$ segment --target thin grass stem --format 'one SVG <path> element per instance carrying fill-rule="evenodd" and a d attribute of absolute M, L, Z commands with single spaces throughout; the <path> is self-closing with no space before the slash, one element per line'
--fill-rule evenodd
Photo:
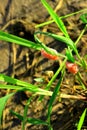
<path fill-rule="evenodd" d="M 61 19 L 64 19 L 74 15 L 85 11 L 86 9 L 87 11 L 87 8 L 86 8 L 84 9 L 83 9 L 79 11 L 77 11 L 73 13 L 68 14 L 64 16 L 60 16 Z M 49 20 L 51 21 L 47 21 L 42 23 L 35 26 L 35 28 L 40 28 L 40 27 L 48 25 L 54 22 L 54 20 Z"/>

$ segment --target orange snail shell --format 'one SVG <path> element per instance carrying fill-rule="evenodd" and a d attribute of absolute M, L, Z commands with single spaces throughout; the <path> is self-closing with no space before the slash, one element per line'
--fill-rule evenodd
<path fill-rule="evenodd" d="M 66 67 L 68 70 L 70 72 L 74 74 L 76 74 L 78 71 L 78 67 L 76 63 L 66 62 Z"/>
<path fill-rule="evenodd" d="M 58 60 L 58 56 L 53 55 L 46 52 L 46 51 L 42 49 L 41 52 L 42 56 L 44 56 L 46 58 L 53 60 Z"/>

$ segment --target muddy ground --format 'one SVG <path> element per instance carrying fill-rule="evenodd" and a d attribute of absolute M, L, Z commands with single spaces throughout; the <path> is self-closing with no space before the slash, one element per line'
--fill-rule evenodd
<path fill-rule="evenodd" d="M 41 55 L 39 51 L 37 51 L 21 46 L 0 41 L 0 72 L 13 77 L 33 84 L 37 84 L 34 80 L 34 78 L 41 77 L 45 78 L 44 79 L 44 84 L 47 84 L 51 78 L 53 73 L 55 73 L 57 69 L 61 64 L 57 62 L 46 59 L 44 59 Z M 50 17 L 48 13 L 40 1 L 41 0 L 0 0 L 0 29 L 1 29 L 8 32 L 29 40 L 34 41 L 33 33 L 36 31 L 35 26 L 38 24 L 46 21 L 50 19 Z M 53 107 L 51 119 L 52 125 L 54 130 L 76 130 L 76 124 L 78 121 L 80 116 L 84 109 L 87 105 L 86 101 L 68 98 L 63 98 L 60 103 L 59 98 L 57 98 L 53 105 Z M 21 114 L 23 114 L 26 101 L 31 95 L 30 93 L 26 92 L 20 92 L 10 99 L 7 104 L 3 114 L 3 119 L 2 130 L 21 130 L 21 123 L 19 119 L 18 119 L 14 116 L 10 114 L 9 110 L 11 109 Z M 84 9 L 87 7 L 87 0 L 51 0 L 47 0 L 51 6 L 54 10 L 57 9 L 57 13 L 61 16 L 75 12 L 79 10 Z M 65 77 L 60 91 L 65 94 L 73 95 L 77 96 L 77 97 L 82 95 L 86 96 L 86 92 L 84 92 L 80 89 L 74 89 L 74 87 L 79 86 L 79 84 L 75 76 L 67 71 L 66 72 Z M 35 97 L 31 103 L 29 107 L 28 116 L 29 117 L 39 118 L 45 120 L 47 110 L 47 106 L 49 99 L 49 97 L 45 97 L 45 98 L 40 104 L 38 101 L 38 97 Z M 77 39 L 84 26 L 79 18 L 81 14 L 80 12 L 79 14 L 69 17 L 63 20 L 66 26 L 70 36 L 74 42 Z M 40 39 L 46 44 L 50 47 L 54 48 L 58 51 L 62 53 L 64 53 L 64 48 L 67 46 L 63 43 L 61 43 L 51 38 L 41 36 Z M 81 39 L 78 45 L 78 49 L 80 54 L 82 57 L 86 54 L 87 54 L 87 30 Z M 61 34 L 54 23 L 53 23 L 48 26 L 40 29 L 44 30 L 58 34 Z M 26 130 L 47 130 L 47 128 L 43 126 L 36 126 L 29 124 L 26 125 Z M 85 74 L 81 69 L 81 73 L 85 82 L 87 82 L 87 74 Z M 87 117 L 86 117 L 82 130 L 87 130 Z M 0 97 L 4 96 L 8 92 L 5 90 L 1 90 L 0 93 Z M 52 91 L 55 86 L 61 74 L 62 73 L 60 73 L 57 78 L 52 87 Z M 83 12 L 86 13 L 86 11 Z M 48 73 L 49 71 L 50 75 Z"/>

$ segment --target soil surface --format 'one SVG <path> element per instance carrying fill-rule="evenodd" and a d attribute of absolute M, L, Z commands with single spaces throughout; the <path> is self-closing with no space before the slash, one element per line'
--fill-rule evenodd
<path fill-rule="evenodd" d="M 9 43 L 0 41 L 0 73 L 2 73 L 27 82 L 34 84 L 39 84 L 33 79 L 41 77 L 45 80 L 43 80 L 43 84 L 46 85 L 61 64 L 60 62 L 56 61 L 49 60 L 42 57 L 40 52 L 29 48 L 17 45 L 13 43 Z M 35 26 L 40 23 L 44 22 L 50 19 L 50 17 L 47 11 L 39 0 L 0 0 L 0 29 L 2 30 L 29 40 L 34 41 L 33 33 L 36 31 Z M 58 98 L 54 101 L 51 118 L 51 123 L 53 127 L 53 130 L 76 130 L 76 125 L 79 120 L 79 118 L 86 107 L 87 106 L 87 102 L 85 101 L 72 98 L 62 98 L 60 102 Z M 10 113 L 9 110 L 12 110 L 19 113 L 23 115 L 25 105 L 27 100 L 31 95 L 31 93 L 27 92 L 18 92 L 8 102 L 5 108 L 3 115 L 3 123 L 1 127 L 1 130 L 21 130 L 22 126 L 21 121 Z M 87 0 L 51 0 L 47 0 L 51 7 L 57 12 L 59 16 L 62 16 L 78 11 L 87 7 Z M 76 76 L 70 73 L 66 70 L 66 72 L 65 77 L 61 86 L 60 93 L 62 93 L 75 96 L 87 96 L 87 92 L 84 92 L 81 88 L 77 88 L 80 86 L 77 80 Z M 28 116 L 29 117 L 45 120 L 47 111 L 48 103 L 50 97 L 45 97 L 42 102 L 38 102 L 38 96 L 34 98 L 29 107 Z M 79 17 L 80 17 L 81 13 L 74 15 L 63 20 L 69 33 L 69 34 L 73 41 L 76 41 L 81 32 L 84 27 Z M 48 37 L 40 36 L 40 39 L 48 46 L 53 48 L 62 53 L 64 53 L 64 50 L 66 46 L 64 43 L 60 42 Z M 82 57 L 87 54 L 87 30 L 79 42 L 77 46 L 79 53 Z M 53 23 L 49 25 L 41 28 L 41 31 L 46 31 L 61 35 L 60 31 L 54 23 Z M 26 130 L 45 130 L 49 129 L 41 125 L 39 126 L 28 124 L 26 124 Z M 83 70 L 80 70 L 81 73 L 85 83 L 87 83 L 87 74 L 86 72 L 85 74 Z M 53 84 L 51 89 L 53 90 L 56 85 L 61 74 L 60 72 L 56 80 Z M 0 97 L 1 97 L 7 94 L 7 90 L 0 90 Z M 86 116 L 85 121 L 82 130 L 87 130 L 87 118 Z M 86 13 L 87 10 L 83 12 Z"/>

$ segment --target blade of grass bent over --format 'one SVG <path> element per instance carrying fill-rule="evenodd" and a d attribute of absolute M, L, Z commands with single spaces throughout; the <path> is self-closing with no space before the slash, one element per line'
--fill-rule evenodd
<path fill-rule="evenodd" d="M 36 35 L 36 34 L 40 33 L 41 34 L 45 34 L 43 32 L 39 33 L 41 32 L 35 32 L 34 36 L 37 43 L 41 45 L 42 49 L 46 51 L 47 53 L 52 55 L 55 56 L 60 56 L 65 58 L 66 56 L 62 54 L 57 52 L 56 50 L 46 46 L 44 43 L 42 43 Z M 45 33 L 47 34 L 49 33 Z M 48 36 L 50 35 L 46 35 Z"/>
<path fill-rule="evenodd" d="M 62 42 L 66 43 L 67 47 L 68 46 L 76 52 L 77 50 L 77 49 L 73 41 L 69 38 L 59 35 L 58 35 L 51 33 L 38 31 L 34 33 L 36 34 L 34 35 L 39 34 L 43 34 L 47 36 L 51 37 Z"/>
<path fill-rule="evenodd" d="M 51 33 L 38 31 L 34 33 L 36 34 L 35 35 L 39 33 L 42 34 L 46 35 L 55 39 L 59 41 L 61 41 L 65 43 L 66 43 L 66 44 L 71 50 L 75 52 L 80 61 L 81 61 L 81 58 L 76 47 L 76 46 L 73 41 L 69 38 L 62 36 Z M 52 52 L 53 51 L 49 52 L 52 53 Z M 72 54 L 72 56 L 73 56 L 73 55 Z"/>
<path fill-rule="evenodd" d="M 41 0 L 42 3 L 45 7 L 55 22 L 59 28 L 63 33 L 65 36 L 69 38 L 69 37 L 68 33 L 64 24 L 60 18 L 53 10 L 50 6 L 46 1 L 47 0 Z"/>

